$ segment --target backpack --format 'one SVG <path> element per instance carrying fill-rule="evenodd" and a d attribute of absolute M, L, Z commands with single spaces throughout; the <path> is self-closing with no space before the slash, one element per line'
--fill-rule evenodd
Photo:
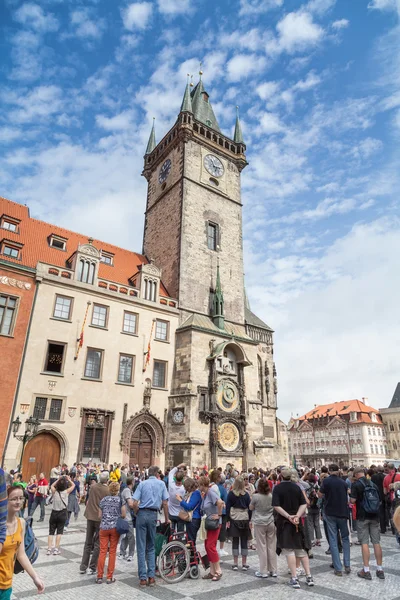
<path fill-rule="evenodd" d="M 318 508 L 317 504 L 319 499 L 317 494 L 318 488 L 317 484 L 315 484 L 310 487 L 310 489 L 306 491 L 307 496 L 309 500 L 310 504 L 309 508 Z"/>
<path fill-rule="evenodd" d="M 33 519 L 34 518 L 30 517 L 25 520 L 25 531 L 24 542 L 25 552 L 31 564 L 35 563 L 39 555 L 39 547 L 37 539 L 33 531 L 32 526 Z M 14 565 L 14 574 L 22 573 L 24 570 L 17 559 Z"/>
<path fill-rule="evenodd" d="M 378 514 L 380 509 L 381 502 L 378 489 L 376 485 L 373 482 L 367 481 L 367 484 L 360 480 L 364 488 L 363 499 L 362 497 L 361 505 L 363 509 L 366 513 L 373 514 Z"/>

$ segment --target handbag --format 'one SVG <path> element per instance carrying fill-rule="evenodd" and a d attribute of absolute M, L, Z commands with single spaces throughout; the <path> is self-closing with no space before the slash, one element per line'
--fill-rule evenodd
<path fill-rule="evenodd" d="M 193 511 L 189 511 L 182 509 L 181 509 L 178 514 L 178 518 L 183 521 L 187 522 L 191 522 L 193 517 Z M 192 494 L 190 493 L 186 500 L 186 502 L 189 502 L 190 499 Z"/>
<path fill-rule="evenodd" d="M 208 516 L 206 516 L 205 523 L 205 528 L 207 531 L 211 531 L 216 530 L 220 527 L 219 518 L 218 519 L 214 519 L 212 515 Z"/>
<path fill-rule="evenodd" d="M 128 533 L 129 529 L 129 524 L 123 517 L 119 516 L 116 523 L 116 527 L 115 527 L 118 534 L 121 535 Z"/>

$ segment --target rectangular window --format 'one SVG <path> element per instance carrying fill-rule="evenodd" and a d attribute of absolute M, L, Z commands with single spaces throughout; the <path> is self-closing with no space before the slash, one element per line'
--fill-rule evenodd
<path fill-rule="evenodd" d="M 370 445 L 370 450 L 372 455 L 374 452 L 374 446 L 372 445 Z"/>
<path fill-rule="evenodd" d="M 92 319 L 91 324 L 98 327 L 106 327 L 107 321 L 107 319 L 108 307 L 102 305 L 94 304 L 93 307 Z"/>
<path fill-rule="evenodd" d="M 17 224 L 13 222 L 7 220 L 3 220 L 2 224 L 2 228 L 12 232 L 17 232 Z"/>
<path fill-rule="evenodd" d="M 60 421 L 61 419 L 61 414 L 63 401 L 60 399 L 51 399 L 51 401 L 48 419 L 51 420 L 56 421 Z"/>
<path fill-rule="evenodd" d="M 122 383 L 126 383 L 128 384 L 132 383 L 133 369 L 133 364 L 134 358 L 132 355 L 120 354 L 119 359 L 118 382 Z"/>
<path fill-rule="evenodd" d="M 215 251 L 217 250 L 218 242 L 218 225 L 214 224 L 215 223 L 208 222 L 207 227 L 207 240 L 208 248 Z"/>
<path fill-rule="evenodd" d="M 103 351 L 95 349 L 88 348 L 85 368 L 84 375 L 85 377 L 95 379 L 100 379 Z"/>
<path fill-rule="evenodd" d="M 3 253 L 6 257 L 7 256 L 14 258 L 18 258 L 19 254 L 19 250 L 16 248 L 11 246 L 5 245 L 3 247 Z"/>
<path fill-rule="evenodd" d="M 61 250 L 65 250 L 66 248 L 66 242 L 64 239 L 53 236 L 51 236 L 50 239 L 50 246 Z"/>
<path fill-rule="evenodd" d="M 102 252 L 101 255 L 100 262 L 110 265 L 113 265 L 113 255 L 105 252 Z"/>
<path fill-rule="evenodd" d="M 35 402 L 33 414 L 33 418 L 40 420 L 40 421 L 45 420 L 46 416 L 47 401 L 48 399 L 44 397 L 36 397 Z"/>
<path fill-rule="evenodd" d="M 5 335 L 11 335 L 14 327 L 17 304 L 17 299 L 9 296 L 4 295 L 0 295 L 0 334 Z"/>
<path fill-rule="evenodd" d="M 153 387 L 164 388 L 166 387 L 166 369 L 167 363 L 163 361 L 156 361 L 155 359 L 154 364 L 153 375 L 153 379 L 152 383 Z"/>
<path fill-rule="evenodd" d="M 169 324 L 167 321 L 157 320 L 156 322 L 155 339 L 163 341 L 167 341 L 169 336 Z"/>
<path fill-rule="evenodd" d="M 71 315 L 72 299 L 68 297 L 56 295 L 56 299 L 54 308 L 53 317 L 59 319 L 65 320 L 69 320 Z"/>
<path fill-rule="evenodd" d="M 380 454 L 383 455 L 383 447 L 381 444 L 380 449 Z"/>
<path fill-rule="evenodd" d="M 130 312 L 124 311 L 123 328 L 123 332 L 127 333 L 136 334 L 137 330 L 137 319 L 138 315 Z"/>
<path fill-rule="evenodd" d="M 104 429 L 100 429 L 92 427 L 86 427 L 85 432 L 83 454 L 84 458 L 100 459 L 102 455 L 103 433 Z"/>
<path fill-rule="evenodd" d="M 378 445 L 375 445 L 375 453 L 378 454 Z"/>
<path fill-rule="evenodd" d="M 61 374 L 63 370 L 64 357 L 66 348 L 66 344 L 53 342 L 48 342 L 48 345 L 46 357 L 45 368 L 44 367 L 45 372 L 57 373 Z"/>

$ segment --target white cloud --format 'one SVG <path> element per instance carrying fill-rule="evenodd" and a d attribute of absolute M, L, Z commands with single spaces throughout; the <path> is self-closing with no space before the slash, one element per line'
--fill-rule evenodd
<path fill-rule="evenodd" d="M 349 20 L 345 19 L 339 19 L 341 20 L 337 20 L 332 23 L 332 28 L 338 30 L 346 28 L 349 26 Z"/>
<path fill-rule="evenodd" d="M 266 45 L 267 53 L 276 54 L 285 51 L 290 54 L 307 49 L 316 45 L 320 42 L 324 34 L 323 28 L 319 25 L 313 22 L 312 16 L 306 12 L 290 12 L 277 23 L 278 38 L 273 38 L 268 41 Z"/>
<path fill-rule="evenodd" d="M 382 150 L 383 144 L 381 140 L 369 137 L 367 137 L 352 149 L 352 153 L 355 158 L 360 158 L 364 159 L 368 158 L 373 155 Z"/>
<path fill-rule="evenodd" d="M 19 93 L 11 93 L 3 92 L 2 99 L 3 103 L 11 104 L 17 107 L 13 109 L 9 112 L 9 120 L 14 123 L 19 123 L 23 124 L 43 120 L 47 122 L 52 115 L 61 111 L 64 105 L 64 95 L 62 89 L 58 86 L 50 85 L 48 86 L 39 86 L 35 88 L 23 95 Z"/>
<path fill-rule="evenodd" d="M 283 0 L 240 0 L 240 9 L 239 14 L 240 16 L 247 15 L 253 15 L 267 12 L 267 11 L 279 8 L 283 5 Z"/>
<path fill-rule="evenodd" d="M 321 83 L 321 78 L 312 71 L 307 75 L 307 76 L 305 80 L 301 80 L 296 83 L 293 87 L 292 89 L 298 91 L 308 91 Z"/>
<path fill-rule="evenodd" d="M 132 31 L 136 29 L 143 30 L 147 27 L 152 16 L 153 6 L 151 2 L 137 2 L 129 5 L 126 9 L 122 10 L 123 23 L 126 29 Z"/>
<path fill-rule="evenodd" d="M 181 14 L 187 14 L 192 12 L 192 4 L 191 0 L 158 0 L 158 9 L 163 15 L 173 16 Z"/>
<path fill-rule="evenodd" d="M 53 14 L 45 14 L 42 8 L 36 4 L 28 2 L 24 4 L 15 12 L 13 16 L 16 21 L 41 33 L 58 31 L 59 26 L 59 22 Z"/>
<path fill-rule="evenodd" d="M 260 119 L 260 125 L 261 131 L 267 134 L 270 134 L 282 132 L 284 128 L 280 120 L 278 115 L 269 112 L 265 112 Z"/>
<path fill-rule="evenodd" d="M 90 41 L 100 39 L 102 36 L 106 27 L 106 23 L 104 19 L 92 15 L 90 10 L 85 8 L 85 9 L 74 10 L 70 16 L 75 35 L 80 38 Z"/>
<path fill-rule="evenodd" d="M 371 9 L 384 10 L 382 11 L 388 10 L 388 11 L 392 10 L 396 11 L 400 14 L 400 0 L 371 0 L 368 5 L 368 8 Z"/>
<path fill-rule="evenodd" d="M 227 64 L 227 77 L 228 81 L 236 82 L 246 78 L 254 72 L 259 72 L 265 65 L 266 61 L 264 57 L 261 57 L 254 54 L 250 55 L 244 54 L 236 54 Z"/>
<path fill-rule="evenodd" d="M 41 77 L 43 69 L 43 50 L 40 35 L 29 31 L 18 31 L 12 38 L 12 47 L 11 54 L 13 61 L 13 66 L 9 76 L 10 80 L 23 81 L 27 83 L 33 82 Z"/>
<path fill-rule="evenodd" d="M 310 0 L 305 6 L 306 11 L 317 15 L 322 16 L 326 13 L 336 5 L 336 0 Z"/>
<path fill-rule="evenodd" d="M 134 113 L 131 111 L 125 111 L 112 117 L 107 117 L 103 115 L 96 115 L 96 124 L 100 127 L 106 130 L 111 131 L 124 131 L 131 127 L 134 116 Z"/>
<path fill-rule="evenodd" d="M 256 88 L 257 93 L 262 100 L 267 100 L 274 96 L 277 92 L 280 84 L 276 82 L 272 81 L 268 81 L 261 84 Z"/>

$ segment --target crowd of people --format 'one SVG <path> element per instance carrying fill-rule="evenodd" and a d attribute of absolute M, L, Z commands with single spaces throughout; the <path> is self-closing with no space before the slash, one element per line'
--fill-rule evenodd
<path fill-rule="evenodd" d="M 376 578 L 385 579 L 380 536 L 388 531 L 395 535 L 400 547 L 400 473 L 391 462 L 381 466 L 342 468 L 334 464 L 317 469 L 283 467 L 271 470 L 255 469 L 239 472 L 233 465 L 208 471 L 207 467 L 190 470 L 184 463 L 163 472 L 156 466 L 141 470 L 137 464 L 132 468 L 114 463 L 110 466 L 91 464 L 57 465 L 50 472 L 48 480 L 44 472 L 25 481 L 21 472 L 0 473 L 0 600 L 10 600 L 15 560 L 30 575 L 39 592 L 44 591 L 44 583 L 35 571 L 25 551 L 25 528 L 29 527 L 24 517 L 32 518 L 40 507 L 39 522 L 44 520 L 47 505 L 50 509 L 47 555 L 60 555 L 62 538 L 73 515 L 76 519 L 82 506 L 87 523 L 86 536 L 79 572 L 95 576 L 98 584 L 115 582 L 114 572 L 117 558 L 131 562 L 137 553 L 139 587 L 156 585 L 156 561 L 155 538 L 160 521 L 168 523 L 172 531 L 185 533 L 195 549 L 201 531 L 209 566 L 203 578 L 215 582 L 222 578 L 221 563 L 228 554 L 233 556 L 232 571 L 247 571 L 249 549 L 257 552 L 259 565 L 254 575 L 259 578 L 277 577 L 277 555 L 285 556 L 290 576 L 289 586 L 299 589 L 302 576 L 307 587 L 315 585 L 309 564 L 313 557 L 313 548 L 322 544 L 321 522 L 328 542 L 326 554 L 331 556 L 333 577 L 351 574 L 350 551 L 352 532 L 357 532 L 355 543 L 361 547 L 363 568 L 356 573 L 362 579 L 371 580 L 370 559 L 370 543 L 376 560 Z M 231 544 L 231 551 L 227 552 L 226 544 Z"/>

